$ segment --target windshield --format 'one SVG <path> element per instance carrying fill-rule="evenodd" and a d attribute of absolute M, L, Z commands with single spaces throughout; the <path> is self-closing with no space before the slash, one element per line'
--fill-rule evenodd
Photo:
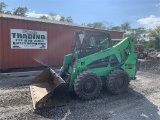
<path fill-rule="evenodd" d="M 77 47 L 76 47 L 80 54 L 80 57 L 83 57 L 88 55 L 93 54 L 102 50 L 104 50 L 110 47 L 110 38 L 106 33 L 105 35 L 103 34 L 104 35 L 98 34 L 79 34 L 78 36 Z"/>

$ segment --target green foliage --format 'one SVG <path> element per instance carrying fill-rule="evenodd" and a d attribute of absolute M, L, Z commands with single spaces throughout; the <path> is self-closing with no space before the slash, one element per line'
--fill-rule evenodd
<path fill-rule="evenodd" d="M 122 24 L 121 25 L 122 30 L 127 31 L 131 28 L 130 25 L 130 23 L 128 22 L 126 22 Z"/>
<path fill-rule="evenodd" d="M 160 45 L 159 41 L 151 40 L 149 40 L 147 46 L 149 48 L 151 48 L 160 49 Z"/>
<path fill-rule="evenodd" d="M 130 37 L 134 38 L 135 42 L 135 44 L 143 44 L 146 48 L 147 44 L 147 43 L 145 39 L 145 35 L 147 31 L 143 28 L 139 27 L 141 28 L 137 28 L 131 29 L 124 34 L 124 37 Z"/>
<path fill-rule="evenodd" d="M 43 15 L 43 16 L 38 17 L 41 19 L 49 19 L 47 16 Z"/>
<path fill-rule="evenodd" d="M 65 17 L 63 16 L 61 16 L 60 21 L 66 22 L 65 21 Z"/>
<path fill-rule="evenodd" d="M 156 28 L 152 30 L 151 28 L 149 31 L 149 36 L 154 40 L 160 41 L 160 26 L 157 26 Z"/>
<path fill-rule="evenodd" d="M 60 21 L 66 22 L 73 23 L 73 20 L 71 16 L 65 18 L 64 16 L 61 16 Z"/>
<path fill-rule="evenodd" d="M 122 31 L 122 30 L 125 31 L 125 32 L 130 30 L 131 29 L 130 24 L 129 22 L 124 22 L 126 23 L 123 23 L 119 26 L 113 26 L 111 29 L 111 30 Z"/>
<path fill-rule="evenodd" d="M 138 41 L 137 37 L 134 32 L 132 32 L 128 34 L 124 34 L 124 38 L 127 37 L 132 37 L 134 40 L 136 45 L 137 43 L 138 45 Z"/>
<path fill-rule="evenodd" d="M 4 10 L 7 6 L 4 2 L 0 2 L 0 13 L 4 13 L 4 11 L 3 8 Z"/>
<path fill-rule="evenodd" d="M 144 47 L 145 52 L 146 51 L 148 47 L 148 41 L 147 41 L 144 39 L 140 40 L 137 40 L 137 43 L 134 44 L 142 44 Z"/>
<path fill-rule="evenodd" d="M 153 40 L 149 40 L 147 46 L 147 48 L 155 48 L 155 44 Z"/>
<path fill-rule="evenodd" d="M 49 16 L 56 16 L 58 14 L 56 14 L 52 12 L 51 13 L 50 11 Z"/>
<path fill-rule="evenodd" d="M 86 24 L 84 23 L 80 24 L 86 26 Z"/>
<path fill-rule="evenodd" d="M 67 22 L 73 23 L 73 20 L 71 16 L 68 17 L 64 20 Z"/>
<path fill-rule="evenodd" d="M 10 14 L 11 16 L 12 12 L 11 11 L 7 11 L 3 13 L 8 14 Z"/>
<path fill-rule="evenodd" d="M 150 29 L 149 32 L 150 42 L 149 40 L 148 47 L 150 48 L 154 47 L 156 49 L 160 49 L 160 26 L 158 26 L 154 29 Z"/>
<path fill-rule="evenodd" d="M 21 16 L 25 17 L 28 10 L 27 7 L 22 7 L 18 6 L 20 7 L 15 8 L 13 12 L 13 15 Z"/>
<path fill-rule="evenodd" d="M 45 19 L 56 20 L 56 16 L 58 15 L 52 12 L 51 12 L 47 15 L 49 16 L 45 16 L 47 17 L 43 19 Z"/>
<path fill-rule="evenodd" d="M 93 23 L 88 23 L 87 26 L 95 28 L 106 29 L 106 26 L 101 22 L 95 22 Z"/>
<path fill-rule="evenodd" d="M 110 29 L 112 30 L 114 30 L 119 31 L 123 29 L 119 26 L 115 26 Z"/>

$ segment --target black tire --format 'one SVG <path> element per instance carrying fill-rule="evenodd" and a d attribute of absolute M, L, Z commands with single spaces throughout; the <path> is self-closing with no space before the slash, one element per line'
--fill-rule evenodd
<path fill-rule="evenodd" d="M 85 71 L 81 73 L 80 74 L 75 81 L 74 86 L 74 90 L 77 96 L 82 99 L 87 100 L 93 99 L 97 97 L 99 97 L 97 96 L 101 93 L 100 92 L 102 86 L 102 82 L 101 78 L 94 73 L 89 71 Z"/>
<path fill-rule="evenodd" d="M 139 59 L 144 59 L 145 57 L 144 53 L 139 53 L 138 56 Z"/>
<path fill-rule="evenodd" d="M 121 94 L 127 91 L 129 84 L 129 77 L 127 73 L 122 70 L 118 69 L 119 70 L 115 70 L 110 73 L 106 81 L 106 85 L 109 92 L 113 94 Z"/>

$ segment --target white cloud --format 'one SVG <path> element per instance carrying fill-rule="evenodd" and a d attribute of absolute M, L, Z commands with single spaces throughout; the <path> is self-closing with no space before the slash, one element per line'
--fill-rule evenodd
<path fill-rule="evenodd" d="M 150 15 L 150 16 L 146 18 L 142 18 L 136 21 L 138 22 L 138 23 L 142 25 L 146 28 L 148 29 L 151 28 L 155 28 L 155 27 L 160 25 L 160 17 L 157 17 L 153 15 Z"/>
<path fill-rule="evenodd" d="M 60 15 L 50 16 L 47 14 L 43 14 L 37 13 L 34 11 L 30 12 L 29 11 L 26 15 L 28 16 L 26 17 L 30 17 L 39 18 L 41 16 L 45 16 L 49 18 L 50 20 L 55 19 L 53 20 L 58 20 L 59 21 L 61 17 Z"/>
<path fill-rule="evenodd" d="M 55 19 L 53 20 L 57 20 L 60 21 L 61 16 L 60 15 L 56 15 L 51 17 Z"/>

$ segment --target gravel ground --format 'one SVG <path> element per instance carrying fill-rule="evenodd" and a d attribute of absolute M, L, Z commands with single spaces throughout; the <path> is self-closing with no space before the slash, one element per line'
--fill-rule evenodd
<path fill-rule="evenodd" d="M 83 101 L 79 99 L 74 95 L 72 95 L 72 101 L 67 105 L 62 107 L 52 108 L 36 111 L 34 111 L 32 107 L 32 103 L 29 90 L 29 84 L 30 80 L 34 78 L 39 72 L 34 72 L 12 73 L 0 74 L 0 119 L 10 119 L 14 120 L 14 119 L 18 120 L 27 119 L 43 119 L 66 120 L 107 120 L 105 119 L 114 120 L 160 120 L 160 75 L 145 71 L 145 72 L 141 69 L 137 74 L 137 80 L 131 81 L 128 92 L 124 94 L 115 96 L 108 93 L 105 88 L 102 89 L 100 97 L 98 99 L 89 101 Z"/>

